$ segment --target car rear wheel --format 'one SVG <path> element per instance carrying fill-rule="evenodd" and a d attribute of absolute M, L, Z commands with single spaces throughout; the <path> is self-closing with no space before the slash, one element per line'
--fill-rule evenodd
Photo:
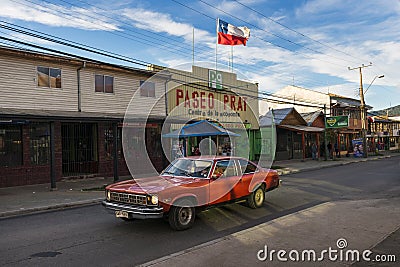
<path fill-rule="evenodd" d="M 263 203 L 265 199 L 265 195 L 264 186 L 260 186 L 250 194 L 247 200 L 247 203 L 250 208 L 254 208 L 253 209 L 262 207 Z"/>
<path fill-rule="evenodd" d="M 192 227 L 194 223 L 195 217 L 195 208 L 193 207 L 193 203 L 189 200 L 184 200 L 180 201 L 175 205 L 171 207 L 168 217 L 169 223 L 171 227 L 172 228 L 179 231 L 188 229 Z"/>

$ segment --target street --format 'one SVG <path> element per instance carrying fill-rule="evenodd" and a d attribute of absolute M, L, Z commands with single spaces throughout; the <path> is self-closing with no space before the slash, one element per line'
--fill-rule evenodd
<path fill-rule="evenodd" d="M 253 210 L 240 203 L 213 209 L 198 214 L 194 227 L 188 231 L 177 232 L 170 229 L 168 223 L 161 220 L 137 220 L 133 222 L 126 222 L 115 218 L 100 205 L 96 205 L 4 219 L 0 220 L 1 246 L 0 257 L 2 266 L 24 266 L 28 265 L 39 266 L 124 266 L 144 263 L 227 235 L 324 202 L 335 200 L 391 199 L 399 202 L 400 190 L 400 163 L 398 157 L 388 159 L 371 161 L 283 176 L 283 186 L 277 190 L 267 193 L 264 208 Z M 349 221 L 349 225 L 354 223 Z"/>

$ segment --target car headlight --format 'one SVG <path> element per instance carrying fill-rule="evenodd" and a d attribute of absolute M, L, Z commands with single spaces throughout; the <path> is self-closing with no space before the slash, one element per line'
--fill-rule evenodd
<path fill-rule="evenodd" d="M 159 204 L 158 203 L 158 196 L 156 195 L 150 195 L 152 196 L 148 196 L 148 204 L 155 205 Z"/>
<path fill-rule="evenodd" d="M 110 201 L 111 195 L 110 191 L 108 190 L 106 190 L 106 198 L 109 202 Z"/>

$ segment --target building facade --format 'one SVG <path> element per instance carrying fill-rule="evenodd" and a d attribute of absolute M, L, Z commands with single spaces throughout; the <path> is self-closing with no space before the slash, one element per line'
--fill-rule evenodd
<path fill-rule="evenodd" d="M 347 116 L 349 117 L 348 121 L 349 123 L 348 127 L 341 128 L 335 129 L 330 129 L 329 134 L 329 138 L 333 145 L 336 144 L 338 147 L 340 155 L 348 155 L 353 153 L 353 149 L 352 140 L 361 138 L 362 124 L 361 117 L 360 100 L 358 100 L 334 94 L 329 94 L 331 100 L 330 101 L 331 116 Z M 366 105 L 366 110 L 371 109 L 371 106 Z M 366 125 L 368 124 L 367 119 L 364 124 Z"/>
<path fill-rule="evenodd" d="M 258 148 L 255 144 L 256 134 L 259 129 L 259 125 L 258 116 L 259 112 L 258 101 L 258 85 L 248 81 L 238 79 L 235 73 L 196 66 L 192 66 L 192 71 L 187 71 L 169 70 L 172 79 L 168 82 L 167 105 L 167 118 L 181 118 L 185 123 L 179 124 L 171 125 L 171 130 L 177 129 L 188 123 L 205 119 L 216 123 L 226 129 L 230 131 L 238 133 L 240 137 L 229 138 L 228 136 L 211 136 L 212 141 L 216 144 L 216 153 L 220 155 L 227 155 L 234 154 L 254 159 Z M 195 137 L 186 139 L 184 155 L 191 155 L 204 137 Z"/>
<path fill-rule="evenodd" d="M 52 183 L 65 177 L 112 176 L 117 169 L 117 175 L 129 175 L 122 147 L 122 128 L 126 109 L 134 93 L 140 98 L 141 105 L 133 107 L 136 115 L 129 126 L 133 131 L 137 127 L 145 127 L 146 135 L 136 142 L 147 142 L 150 151 L 149 156 L 158 170 L 165 166 L 162 151 L 158 151 L 162 123 L 165 117 L 165 105 L 160 105 L 153 108 L 150 115 L 144 112 L 153 98 L 164 94 L 167 79 L 157 79 L 151 88 L 142 88 L 140 84 L 154 75 L 152 71 L 123 67 L 81 58 L 74 58 L 1 47 L 0 52 L 0 142 L 0 187 L 52 182 Z M 139 157 L 143 151 L 137 151 Z"/>
<path fill-rule="evenodd" d="M 193 67 L 192 72 L 173 70 L 164 71 L 151 65 L 147 70 L 116 65 L 80 57 L 69 57 L 4 47 L 0 48 L 0 187 L 4 187 L 51 182 L 53 188 L 56 182 L 64 178 L 103 176 L 115 176 L 148 173 L 150 168 L 160 172 L 169 162 L 165 151 L 174 147 L 163 147 L 162 138 L 163 129 L 170 132 L 180 125 L 204 119 L 211 120 L 234 132 L 243 127 L 246 134 L 241 136 L 250 140 L 250 157 L 254 157 L 256 147 L 252 141 L 258 128 L 258 88 L 256 84 L 240 80 L 232 73 L 197 67 Z M 217 151 L 225 154 L 224 149 L 240 150 L 241 140 L 233 144 L 227 138 L 213 141 L 222 145 Z M 190 156 L 192 146 L 198 145 L 200 140 L 193 138 L 187 148 Z"/>
<path fill-rule="evenodd" d="M 368 127 L 367 136 L 370 143 L 371 151 L 388 150 L 396 150 L 400 149 L 400 119 L 392 118 L 385 116 L 374 116 L 371 114 L 373 116 L 368 116 Z"/>

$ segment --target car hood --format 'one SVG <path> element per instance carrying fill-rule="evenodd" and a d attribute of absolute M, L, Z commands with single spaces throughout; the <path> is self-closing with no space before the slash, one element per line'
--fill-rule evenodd
<path fill-rule="evenodd" d="M 146 194 L 157 193 L 172 187 L 184 186 L 188 186 L 193 185 L 197 183 L 201 180 L 204 181 L 204 178 L 175 177 L 171 176 L 159 176 L 155 177 L 137 178 L 112 184 L 106 187 L 106 190 L 110 190 L 119 192 L 128 193 Z"/>

